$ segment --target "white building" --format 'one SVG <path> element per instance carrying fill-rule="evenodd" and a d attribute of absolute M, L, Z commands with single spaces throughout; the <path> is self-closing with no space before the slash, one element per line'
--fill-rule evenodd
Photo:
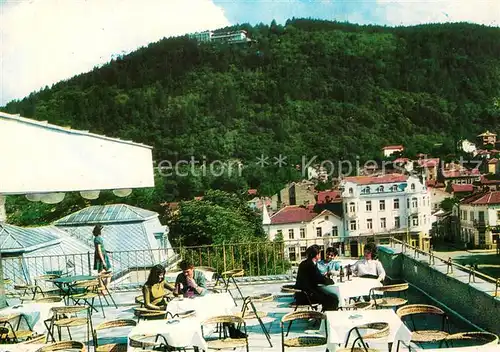
<path fill-rule="evenodd" d="M 212 42 L 235 43 L 243 43 L 252 41 L 248 36 L 247 31 L 243 30 L 236 30 L 238 31 L 222 32 L 216 32 L 210 31 L 198 32 L 190 34 L 189 35 L 190 38 L 195 39 L 202 42 Z"/>
<path fill-rule="evenodd" d="M 500 191 L 490 191 L 473 195 L 462 200 L 459 205 L 458 213 L 460 221 L 460 240 L 470 248 L 485 248 L 490 249 L 494 247 L 499 239 L 500 227 Z"/>
<path fill-rule="evenodd" d="M 317 213 L 313 211 L 313 206 L 287 206 L 274 213 L 270 218 L 265 207 L 263 214 L 263 222 L 264 228 L 271 241 L 282 237 L 285 242 L 285 256 L 292 262 L 299 262 L 305 258 L 305 251 L 307 247 L 316 244 L 325 249 L 330 246 L 337 246 L 341 241 L 341 236 L 344 230 L 342 219 L 337 215 L 327 210 Z"/>
<path fill-rule="evenodd" d="M 384 156 L 384 157 L 388 157 L 397 152 L 403 152 L 404 150 L 404 146 L 402 145 L 389 145 L 391 146 L 386 146 L 382 148 L 382 149 Z"/>
<path fill-rule="evenodd" d="M 366 242 L 369 238 L 378 238 L 391 236 L 398 237 L 412 245 L 425 249 L 428 245 L 428 235 L 432 226 L 431 219 L 431 198 L 424 181 L 417 177 L 398 174 L 389 174 L 379 176 L 357 176 L 344 178 L 340 184 L 342 194 L 344 213 L 344 223 L 347 237 L 345 241 L 349 242 L 350 256 L 357 256 L 361 254 L 361 244 Z"/>
<path fill-rule="evenodd" d="M 472 154 L 475 156 L 477 153 L 477 149 L 475 144 L 466 139 L 459 142 L 459 148 L 465 152 L 468 153 Z"/>

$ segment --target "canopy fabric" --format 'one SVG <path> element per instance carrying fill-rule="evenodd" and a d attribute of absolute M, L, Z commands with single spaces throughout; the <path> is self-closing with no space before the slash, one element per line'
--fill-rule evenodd
<path fill-rule="evenodd" d="M 15 194 L 61 192 L 154 187 L 154 175 L 152 155 L 152 147 L 145 145 L 62 127 L 6 113 L 0 112 L 0 163 L 2 170 L 0 177 L 0 194 Z"/>

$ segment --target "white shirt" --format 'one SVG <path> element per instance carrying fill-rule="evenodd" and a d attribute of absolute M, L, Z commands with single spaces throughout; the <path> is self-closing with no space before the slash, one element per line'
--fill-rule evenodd
<path fill-rule="evenodd" d="M 385 271 L 380 261 L 376 260 L 372 260 L 362 259 L 355 263 L 353 267 L 353 273 L 358 276 L 369 275 L 374 275 L 378 277 L 380 281 L 384 280 L 386 275 Z"/>

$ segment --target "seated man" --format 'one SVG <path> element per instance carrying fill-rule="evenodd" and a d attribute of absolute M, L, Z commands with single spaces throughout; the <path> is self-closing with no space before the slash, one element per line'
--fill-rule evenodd
<path fill-rule="evenodd" d="M 165 268 L 161 265 L 154 265 L 151 269 L 147 280 L 142 289 L 144 302 L 144 307 L 150 310 L 166 310 L 167 304 L 166 296 L 175 289 L 164 280 L 165 274 Z"/>
<path fill-rule="evenodd" d="M 320 248 L 316 245 L 311 245 L 306 251 L 307 259 L 300 263 L 298 269 L 295 287 L 304 291 L 311 295 L 317 301 L 322 305 L 323 310 L 337 310 L 338 308 L 339 301 L 337 296 L 322 287 L 318 286 L 319 284 L 330 285 L 334 283 L 332 280 L 321 274 L 317 267 L 317 263 L 320 259 Z"/>
<path fill-rule="evenodd" d="M 194 269 L 194 265 L 186 260 L 180 262 L 180 267 L 182 271 L 176 278 L 174 294 L 177 295 L 182 294 L 189 297 L 192 296 L 201 296 L 205 295 L 207 291 L 206 284 L 206 279 L 204 274 L 200 271 Z"/>
<path fill-rule="evenodd" d="M 375 243 L 371 242 L 365 245 L 364 250 L 364 259 L 360 260 L 354 264 L 353 269 L 353 274 L 359 277 L 376 278 L 380 281 L 384 281 L 386 274 L 384 269 L 381 263 L 375 258 L 377 249 Z"/>
<path fill-rule="evenodd" d="M 340 262 L 335 260 L 338 256 L 338 252 L 336 248 L 330 247 L 326 249 L 326 253 L 325 258 L 317 263 L 317 266 L 321 274 L 325 276 L 331 277 L 332 275 L 340 270 Z"/>

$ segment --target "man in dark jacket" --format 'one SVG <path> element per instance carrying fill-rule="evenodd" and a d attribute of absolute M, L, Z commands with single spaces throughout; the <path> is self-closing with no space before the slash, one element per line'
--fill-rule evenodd
<path fill-rule="evenodd" d="M 311 245 L 306 251 L 307 259 L 303 261 L 299 264 L 295 287 L 308 293 L 314 300 L 321 304 L 324 310 L 338 310 L 339 301 L 337 296 L 332 294 L 328 294 L 319 289 L 318 284 L 329 285 L 334 284 L 334 281 L 322 275 L 318 269 L 316 264 L 321 258 L 319 245 Z"/>

